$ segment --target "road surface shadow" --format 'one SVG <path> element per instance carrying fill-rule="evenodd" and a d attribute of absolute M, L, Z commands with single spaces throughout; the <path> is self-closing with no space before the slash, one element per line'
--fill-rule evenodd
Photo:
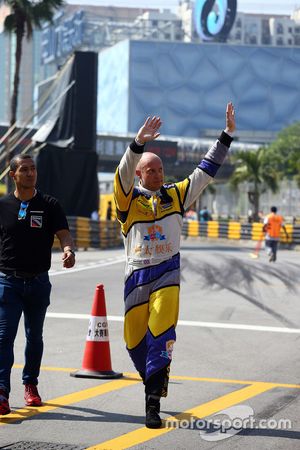
<path fill-rule="evenodd" d="M 182 275 L 182 279 L 185 280 L 185 271 L 197 274 L 196 282 L 200 283 L 202 289 L 217 290 L 226 290 L 235 294 L 243 298 L 260 309 L 266 312 L 286 326 L 298 329 L 297 325 L 257 299 L 260 295 L 256 291 L 255 284 L 259 282 L 271 289 L 274 282 L 279 280 L 288 293 L 297 294 L 299 282 L 299 267 L 289 266 L 288 270 L 283 266 L 277 266 L 269 264 L 262 264 L 258 265 L 251 261 L 241 261 L 241 259 L 231 256 L 215 253 L 215 263 L 198 260 L 197 261 L 189 259 L 183 256 L 181 259 Z"/>

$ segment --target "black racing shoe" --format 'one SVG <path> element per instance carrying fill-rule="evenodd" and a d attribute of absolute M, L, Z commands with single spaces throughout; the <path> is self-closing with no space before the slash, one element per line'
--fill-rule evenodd
<path fill-rule="evenodd" d="M 161 427 L 162 423 L 161 419 L 157 410 L 155 406 L 148 406 L 146 410 L 146 417 L 145 424 L 147 428 L 153 429 L 157 429 Z"/>
<path fill-rule="evenodd" d="M 160 403 L 159 399 L 154 399 L 150 397 L 149 396 L 146 400 L 146 417 L 145 424 L 147 428 L 156 429 L 161 427 L 162 423 L 161 419 L 159 415 L 160 409 Z"/>

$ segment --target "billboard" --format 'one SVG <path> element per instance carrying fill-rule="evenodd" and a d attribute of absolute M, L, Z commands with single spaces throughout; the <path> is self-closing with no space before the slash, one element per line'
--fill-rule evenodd
<path fill-rule="evenodd" d="M 194 10 L 194 20 L 196 31 L 203 41 L 209 41 L 226 42 L 227 38 L 235 20 L 237 8 L 237 0 L 196 0 Z"/>

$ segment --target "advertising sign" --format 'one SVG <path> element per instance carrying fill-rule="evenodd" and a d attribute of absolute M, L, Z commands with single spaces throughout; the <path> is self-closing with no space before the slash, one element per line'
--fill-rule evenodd
<path fill-rule="evenodd" d="M 196 0 L 194 11 L 194 21 L 197 33 L 203 41 L 211 41 L 226 42 L 226 41 L 235 19 L 237 8 L 237 0 Z"/>

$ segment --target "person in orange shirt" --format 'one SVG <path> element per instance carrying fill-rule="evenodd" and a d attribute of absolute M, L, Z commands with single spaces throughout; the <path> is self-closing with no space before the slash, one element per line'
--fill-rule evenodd
<path fill-rule="evenodd" d="M 277 207 L 272 206 L 270 210 L 272 212 L 265 217 L 264 222 L 263 230 L 266 234 L 265 235 L 265 242 L 269 258 L 269 262 L 275 262 L 277 258 L 277 253 L 278 243 L 280 239 L 280 232 L 282 227 L 287 237 L 288 235 L 284 223 L 283 217 L 277 214 Z"/>

